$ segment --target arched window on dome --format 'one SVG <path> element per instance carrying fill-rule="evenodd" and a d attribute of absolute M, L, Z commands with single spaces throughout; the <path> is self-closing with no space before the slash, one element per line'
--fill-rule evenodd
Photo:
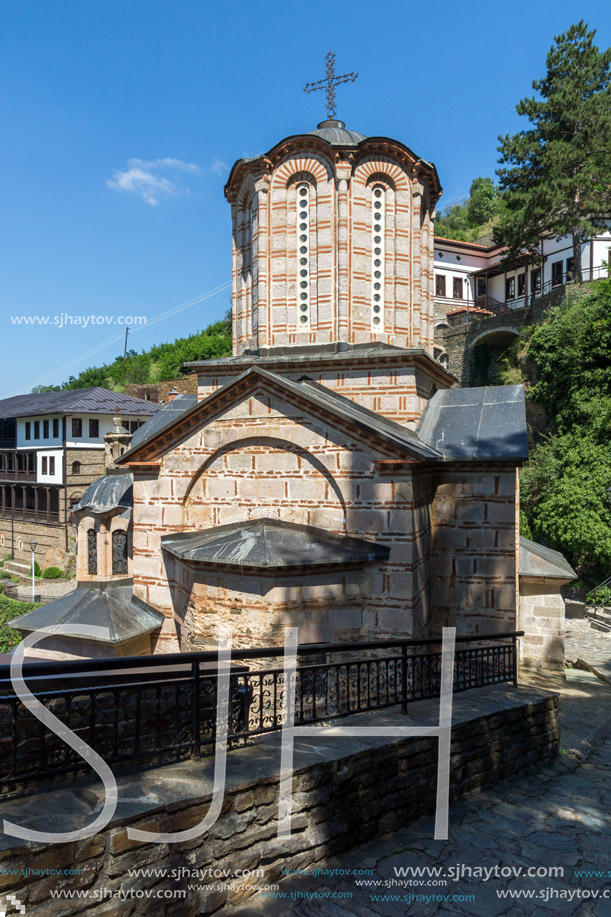
<path fill-rule="evenodd" d="M 256 271 L 258 248 L 258 210 L 256 194 L 252 199 L 248 210 L 250 244 L 249 261 L 251 304 L 251 331 L 254 335 L 257 329 L 258 321 L 257 309 L 258 303 L 258 295 L 256 277 Z"/>
<path fill-rule="evenodd" d="M 97 575 L 98 569 L 97 542 L 97 535 L 95 529 L 89 529 L 87 533 L 88 568 L 88 575 Z"/>
<path fill-rule="evenodd" d="M 309 183 L 301 182 L 296 186 L 296 218 L 297 240 L 297 329 L 303 331 L 309 330 L 311 315 L 311 275 L 310 242 L 311 191 Z"/>
<path fill-rule="evenodd" d="M 374 185 L 372 189 L 372 200 L 371 205 L 372 215 L 371 224 L 372 244 L 371 295 L 371 328 L 373 332 L 382 332 L 384 328 L 385 236 L 386 191 L 382 185 Z"/>
<path fill-rule="evenodd" d="M 115 575 L 127 574 L 128 570 L 127 533 L 123 530 L 115 530 L 112 535 L 112 574 Z"/>

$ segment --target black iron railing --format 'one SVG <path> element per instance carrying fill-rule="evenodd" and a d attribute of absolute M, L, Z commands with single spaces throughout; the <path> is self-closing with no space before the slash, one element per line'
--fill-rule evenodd
<path fill-rule="evenodd" d="M 204 652 L 114 659 L 27 663 L 23 666 L 26 684 L 37 700 L 111 765 L 147 766 L 214 753 L 217 687 L 216 652 Z M 441 638 L 389 642 L 339 643 L 299 647 L 295 684 L 295 726 L 400 705 L 405 713 L 409 702 L 440 696 Z M 13 691 L 8 665 L 0 666 L 0 786 L 7 792 L 22 788 L 29 782 L 88 768 L 83 759 L 29 712 Z M 233 668 L 230 676 L 229 743 L 232 747 L 252 737 L 282 729 L 286 721 L 286 678 L 281 659 L 283 647 L 233 650 Z M 517 683 L 517 640 L 522 631 L 480 636 L 457 636 L 454 660 L 454 692 L 502 683 Z"/>
<path fill-rule="evenodd" d="M 577 278 L 573 272 L 560 273 L 543 284 L 539 284 L 535 289 L 531 289 L 527 294 L 523 294 L 501 301 L 497 300 L 488 293 L 479 295 L 471 305 L 474 310 L 480 309 L 488 311 L 491 315 L 504 314 L 531 306 L 542 297 L 557 289 L 563 289 L 574 284 L 594 282 L 609 278 L 611 274 L 611 269 L 607 264 L 581 270 L 581 278 Z M 466 320 L 469 321 L 469 303 L 447 299 L 446 302 L 456 302 L 457 309 L 466 304 L 467 308 Z M 488 318 L 480 312 L 474 311 L 472 317 L 473 322 Z M 439 300 L 444 298 L 435 297 Z"/>
<path fill-rule="evenodd" d="M 611 576 L 600 583 L 586 595 L 585 600 L 586 607 L 602 608 L 611 606 Z"/>

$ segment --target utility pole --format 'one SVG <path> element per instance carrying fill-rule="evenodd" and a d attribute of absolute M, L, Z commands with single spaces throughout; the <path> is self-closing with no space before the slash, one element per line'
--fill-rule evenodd
<path fill-rule="evenodd" d="M 126 330 L 125 339 L 123 359 L 122 370 L 122 384 L 125 388 L 125 370 L 126 360 L 127 342 L 129 330 L 129 326 L 126 326 Z"/>

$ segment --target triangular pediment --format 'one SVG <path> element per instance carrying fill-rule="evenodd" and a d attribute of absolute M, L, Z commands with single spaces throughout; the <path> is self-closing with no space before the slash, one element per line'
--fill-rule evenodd
<path fill-rule="evenodd" d="M 272 394 L 314 419 L 332 422 L 335 429 L 348 431 L 352 437 L 366 443 L 383 457 L 417 463 L 436 460 L 440 454 L 420 441 L 413 431 L 362 407 L 326 387 L 307 380 L 294 381 L 254 366 L 178 416 L 172 424 L 153 434 L 121 457 L 116 464 L 130 466 L 155 464 L 196 432 L 214 420 L 222 417 L 257 392 Z"/>

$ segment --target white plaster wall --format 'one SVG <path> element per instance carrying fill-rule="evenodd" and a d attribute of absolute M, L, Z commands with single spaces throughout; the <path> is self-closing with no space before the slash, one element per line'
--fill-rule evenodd
<path fill-rule="evenodd" d="M 63 450 L 58 450 L 37 450 L 36 454 L 37 464 L 37 483 L 46 484 L 63 484 Z M 49 458 L 55 458 L 55 473 L 52 475 L 48 473 L 43 475 L 42 470 L 42 461 L 43 457 L 47 457 L 47 470 L 49 467 Z"/>
<path fill-rule="evenodd" d="M 104 436 L 112 430 L 113 426 L 113 418 L 109 415 L 83 414 L 67 415 L 66 443 L 67 447 L 92 448 L 104 448 Z M 71 423 L 72 419 L 81 419 L 83 434 L 81 438 L 74 439 L 72 436 L 72 427 Z M 99 422 L 99 436 L 96 438 L 90 438 L 88 434 L 89 430 L 89 419 L 97 419 Z M 138 420 L 144 422 L 150 418 L 147 417 L 140 417 L 137 415 L 128 415 L 121 413 L 122 422 Z"/>
<path fill-rule="evenodd" d="M 34 447 L 47 446 L 62 446 L 62 415 L 52 415 L 25 417 L 17 419 L 17 448 L 30 449 Z M 51 435 L 47 438 L 43 438 L 43 420 L 49 420 L 49 432 Z M 34 439 L 34 420 L 40 421 L 40 435 L 38 439 Z M 25 440 L 25 426 L 26 422 L 30 422 L 31 432 L 31 439 Z M 54 419 L 58 420 L 59 428 L 58 437 L 52 437 Z"/>

